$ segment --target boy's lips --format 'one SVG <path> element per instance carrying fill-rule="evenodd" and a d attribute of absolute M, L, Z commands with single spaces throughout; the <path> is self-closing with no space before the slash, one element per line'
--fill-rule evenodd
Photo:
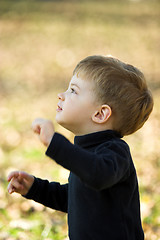
<path fill-rule="evenodd" d="M 57 107 L 57 112 L 59 112 L 63 110 L 58 104 Z"/>

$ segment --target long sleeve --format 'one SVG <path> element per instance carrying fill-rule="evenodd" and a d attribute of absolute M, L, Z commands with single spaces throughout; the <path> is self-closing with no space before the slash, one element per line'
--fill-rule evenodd
<path fill-rule="evenodd" d="M 47 180 L 43 180 L 39 178 L 35 178 L 34 182 L 30 190 L 27 195 L 24 196 L 25 198 L 34 200 L 35 201 L 53 209 L 58 210 L 63 212 L 67 212 L 68 200 L 68 184 L 60 185 L 60 183 L 56 182 L 50 182 Z"/>
<path fill-rule="evenodd" d="M 109 141 L 100 145 L 94 152 L 84 149 L 77 145 L 74 145 L 63 136 L 61 134 L 55 133 L 49 146 L 46 152 L 46 155 L 55 160 L 59 164 L 65 168 L 69 170 L 75 174 L 86 184 L 92 188 L 96 190 L 102 190 L 112 186 L 118 182 L 122 180 L 130 174 L 130 155 L 128 146 L 123 140 L 119 139 L 118 143 L 113 141 Z"/>

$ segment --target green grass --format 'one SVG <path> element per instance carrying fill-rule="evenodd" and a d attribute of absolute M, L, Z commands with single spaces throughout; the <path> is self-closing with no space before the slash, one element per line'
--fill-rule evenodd
<path fill-rule="evenodd" d="M 54 119 L 58 92 L 64 91 L 72 74 L 74 68 L 77 62 L 88 55 L 99 54 L 111 54 L 138 67 L 145 73 L 147 81 L 153 93 L 155 103 L 154 110 L 149 120 L 141 130 L 125 139 L 129 142 L 138 173 L 141 197 L 142 217 L 146 240 L 159 240 L 160 214 L 159 204 L 160 200 L 159 187 L 160 176 L 159 172 L 160 160 L 159 146 L 160 142 L 159 128 L 160 108 L 159 104 L 160 84 L 160 70 L 159 66 L 160 58 L 160 35 L 159 31 L 160 23 L 160 2 L 156 0 L 131 1 L 127 0 L 101 1 L 82 1 L 74 0 L 70 1 L 10 0 L 2 0 L 0 4 L 0 95 L 0 166 L 1 170 L 0 181 L 0 239 L 11 239 L 16 240 L 31 239 L 35 240 L 46 239 L 65 240 L 67 235 L 67 226 L 66 215 L 56 211 L 52 211 L 31 201 L 26 200 L 15 194 L 11 196 L 7 193 L 7 173 L 14 169 L 21 169 L 40 177 L 63 182 L 67 181 L 68 173 L 44 155 L 45 149 L 31 131 L 30 127 L 32 120 L 36 117 L 46 117 L 54 120 L 56 130 L 73 140 L 73 136 L 56 124 Z"/>

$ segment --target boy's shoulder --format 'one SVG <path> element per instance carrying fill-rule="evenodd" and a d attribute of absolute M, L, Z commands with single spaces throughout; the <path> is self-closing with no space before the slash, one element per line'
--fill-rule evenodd
<path fill-rule="evenodd" d="M 116 154 L 122 156 L 126 156 L 127 158 L 129 157 L 131 158 L 130 148 L 128 144 L 125 140 L 121 138 L 115 137 L 116 138 L 112 138 L 104 142 L 97 145 L 95 149 L 95 152 L 99 153 L 115 155 Z"/>

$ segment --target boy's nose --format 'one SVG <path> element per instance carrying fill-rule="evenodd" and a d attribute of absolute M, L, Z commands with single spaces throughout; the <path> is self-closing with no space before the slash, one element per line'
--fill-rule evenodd
<path fill-rule="evenodd" d="M 59 99 L 63 101 L 64 101 L 64 93 L 59 93 L 58 96 Z"/>

